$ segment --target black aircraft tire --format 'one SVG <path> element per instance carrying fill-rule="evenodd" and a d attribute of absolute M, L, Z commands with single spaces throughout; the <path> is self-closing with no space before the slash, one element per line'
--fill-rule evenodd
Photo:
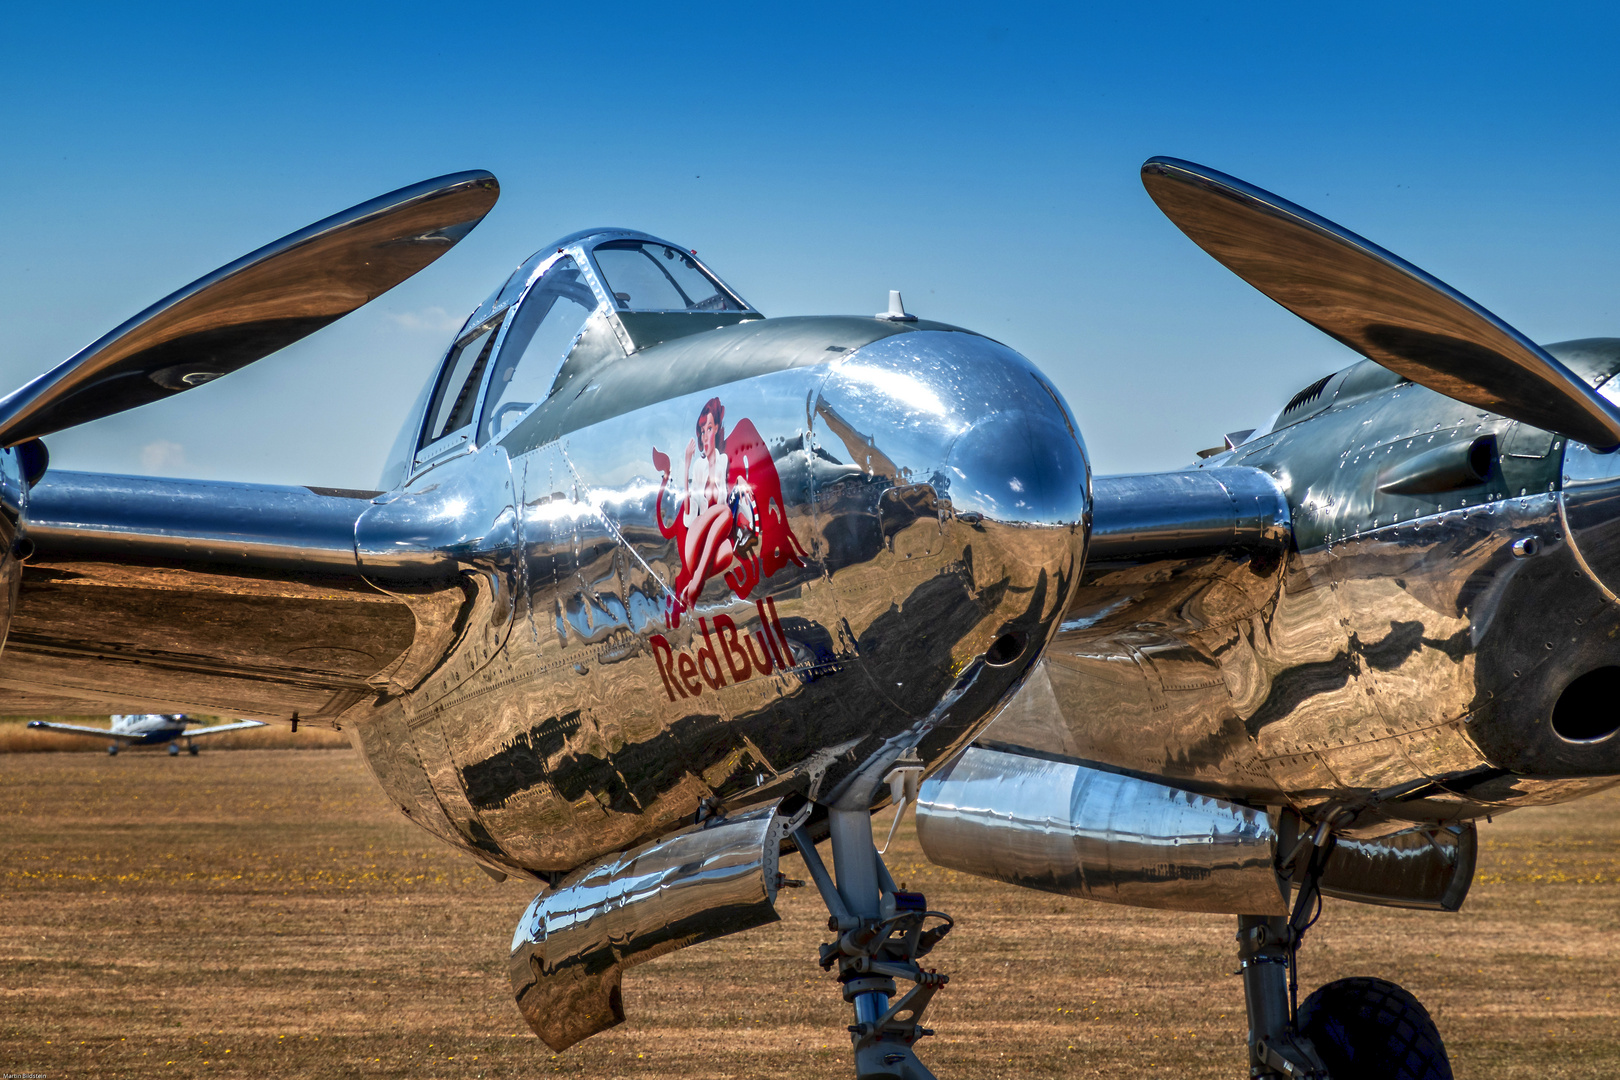
<path fill-rule="evenodd" d="M 1429 1013 L 1413 995 L 1396 984 L 1378 978 L 1358 977 L 1334 981 L 1314 991 L 1299 1008 L 1296 1028 L 1314 1044 L 1331 1080 L 1453 1080 L 1453 1074 L 1440 1036 Z"/>

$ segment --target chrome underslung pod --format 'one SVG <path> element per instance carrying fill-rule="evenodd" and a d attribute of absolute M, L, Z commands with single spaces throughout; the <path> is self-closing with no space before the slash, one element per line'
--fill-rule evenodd
<path fill-rule="evenodd" d="M 555 1052 L 624 1021 L 621 985 L 623 970 L 674 950 L 779 920 L 774 903 L 779 882 L 778 853 L 788 825 L 772 806 L 708 822 L 576 870 L 556 887 L 537 896 L 521 917 L 512 943 L 510 973 L 519 1008 L 532 1029 Z"/>
<path fill-rule="evenodd" d="M 1415 828 L 1371 840 L 1338 836 L 1319 883 L 1322 893 L 1339 898 L 1384 906 L 1451 911 L 1459 910 L 1468 892 L 1477 863 L 1478 843 L 1476 825 L 1471 822 L 1460 825 Z"/>
<path fill-rule="evenodd" d="M 1094 768 L 973 747 L 922 785 L 917 812 L 917 835 L 927 857 L 936 864 L 1018 885 L 1104 902 L 1192 911 L 1281 914 L 1287 911 L 1285 885 L 1276 872 L 1277 830 L 1265 811 Z"/>
<path fill-rule="evenodd" d="M 1098 901 L 1176 910 L 1257 915 L 1287 915 L 1290 872 L 1302 852 L 1299 819 L 1290 812 L 1253 807 L 1090 766 L 971 747 L 954 762 L 922 784 L 917 813 L 917 835 L 927 857 L 939 865 L 1025 887 Z M 1477 849 L 1475 828 L 1471 825 L 1418 828 L 1371 840 L 1337 839 L 1320 873 L 1320 889 L 1325 894 L 1388 906 L 1458 910 L 1471 883 Z"/>

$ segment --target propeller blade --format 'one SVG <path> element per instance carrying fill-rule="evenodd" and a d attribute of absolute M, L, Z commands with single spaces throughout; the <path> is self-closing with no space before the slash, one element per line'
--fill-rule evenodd
<path fill-rule="evenodd" d="M 496 203 L 500 187 L 490 172 L 470 171 L 434 178 L 378 197 L 292 233 L 217 270 L 166 297 L 0 401 L 0 446 L 11 446 L 184 391 L 261 359 L 360 307 L 436 260 L 476 226 Z"/>
<path fill-rule="evenodd" d="M 1200 247 L 1255 288 L 1319 329 L 1385 367 L 1449 397 L 1602 449 L 1620 445 L 1620 412 L 1551 355 L 1490 312 L 1422 270 L 1342 227 L 1278 196 L 1220 172 L 1178 159 L 1155 157 L 1141 167 L 1144 186 L 1163 212 Z"/>

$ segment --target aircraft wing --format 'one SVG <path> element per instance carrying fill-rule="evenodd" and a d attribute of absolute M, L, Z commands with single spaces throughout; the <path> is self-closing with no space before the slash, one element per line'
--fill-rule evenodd
<path fill-rule="evenodd" d="M 187 730 L 182 733 L 183 737 L 190 739 L 202 736 L 211 735 L 234 731 L 245 730 L 267 726 L 264 722 L 249 720 L 244 720 L 235 722 Z"/>
<path fill-rule="evenodd" d="M 31 491 L 29 535 L 35 551 L 26 565 L 5 651 L 0 654 L 0 683 L 14 713 L 203 713 L 327 723 L 386 688 L 390 677 L 409 677 L 402 663 L 418 638 L 418 623 L 407 604 L 371 584 L 359 572 L 353 540 L 356 520 L 370 505 L 369 492 L 138 478 L 52 471 Z"/>
<path fill-rule="evenodd" d="M 83 725 L 67 724 L 56 722 L 35 720 L 29 722 L 28 728 L 47 730 L 70 734 L 93 736 L 100 738 L 124 741 L 141 736 L 131 736 L 106 729 Z"/>
<path fill-rule="evenodd" d="M 979 745 L 999 751 L 1111 762 L 1186 789 L 1232 794 L 1233 776 L 1248 777 L 1253 750 L 1242 728 L 1205 733 L 1199 754 L 1185 753 L 1187 722 L 1182 712 L 1160 708 L 1168 699 L 1193 712 L 1219 716 L 1228 697 L 1225 664 L 1241 652 L 1221 635 L 1235 636 L 1247 617 L 1275 602 L 1294 533 L 1288 502 L 1274 479 L 1258 469 L 1226 466 L 1159 474 L 1095 477 L 1091 544 L 1082 578 L 1057 634 L 1019 698 L 980 736 Z M 1088 724 L 1071 724 L 1074 716 L 1087 717 Z"/>
<path fill-rule="evenodd" d="M 15 553 L 27 562 L 19 581 L 15 562 L 0 558 L 0 590 L 18 590 L 0 670 L 10 712 L 197 712 L 327 722 L 414 673 L 409 661 L 420 623 L 410 607 L 363 577 L 355 557 L 355 524 L 375 493 L 264 485 L 216 484 L 49 471 L 39 436 L 193 388 L 252 363 L 354 310 L 433 262 L 479 223 L 499 197 L 494 176 L 477 170 L 438 177 L 370 200 L 288 235 L 176 291 L 0 402 L 0 446 L 14 446 L 26 486 L 0 475 L 0 541 L 12 545 L 11 524 L 27 522 Z M 428 598 L 429 624 L 456 623 L 456 596 L 445 619 Z"/>

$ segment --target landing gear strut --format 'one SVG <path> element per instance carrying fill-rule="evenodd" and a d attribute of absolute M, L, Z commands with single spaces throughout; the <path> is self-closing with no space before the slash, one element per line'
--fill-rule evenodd
<path fill-rule="evenodd" d="M 1299 938 L 1292 930 L 1290 919 L 1279 916 L 1240 916 L 1237 936 L 1249 1026 L 1250 1076 L 1267 1080 L 1327 1080 L 1326 1070 L 1309 1039 L 1302 1038 L 1295 1028 L 1290 985 Z"/>
<path fill-rule="evenodd" d="M 857 1080 L 934 1080 L 933 1074 L 915 1057 L 912 1047 L 917 1039 L 933 1033 L 919 1022 L 933 995 L 948 982 L 948 976 L 921 968 L 917 961 L 939 943 L 954 925 L 948 915 L 928 910 L 923 895 L 897 889 L 872 840 L 870 812 L 863 808 L 830 810 L 831 846 L 838 878 L 835 885 L 804 827 L 795 830 L 792 837 L 830 913 L 828 927 L 838 938 L 821 946 L 820 964 L 825 971 L 837 966 L 845 1000 L 853 1005 L 855 1023 L 849 1027 L 854 1050 Z M 912 981 L 917 985 L 891 1004 L 897 989 L 896 978 Z"/>
<path fill-rule="evenodd" d="M 1300 839 L 1284 865 L 1303 868 L 1298 874 L 1300 887 L 1290 916 L 1240 916 L 1237 937 L 1249 1025 L 1250 1077 L 1268 1080 L 1328 1080 L 1327 1070 L 1310 1040 L 1299 1033 L 1295 1020 L 1297 1004 L 1297 952 L 1304 934 L 1315 921 L 1321 899 L 1319 881 L 1335 840 L 1326 825 Z"/>
<path fill-rule="evenodd" d="M 1448 1058 L 1433 1020 L 1414 996 L 1395 984 L 1372 978 L 1342 979 L 1316 990 L 1301 1007 L 1297 1001 L 1297 953 L 1304 935 L 1319 914 L 1320 880 L 1334 841 L 1325 826 L 1300 842 L 1288 864 L 1300 866 L 1300 886 L 1291 916 L 1240 916 L 1237 936 L 1249 1025 L 1250 1078 L 1267 1080 L 1453 1080 Z"/>

